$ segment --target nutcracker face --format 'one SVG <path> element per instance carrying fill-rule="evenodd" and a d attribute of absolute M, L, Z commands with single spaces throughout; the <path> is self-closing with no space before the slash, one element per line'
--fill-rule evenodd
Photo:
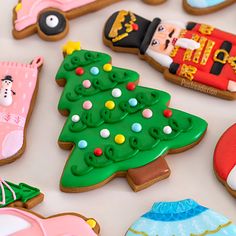
<path fill-rule="evenodd" d="M 149 47 L 152 50 L 159 53 L 169 55 L 173 49 L 178 38 L 182 29 L 178 26 L 170 23 L 161 23 L 157 28 L 151 41 L 151 43 Z"/>

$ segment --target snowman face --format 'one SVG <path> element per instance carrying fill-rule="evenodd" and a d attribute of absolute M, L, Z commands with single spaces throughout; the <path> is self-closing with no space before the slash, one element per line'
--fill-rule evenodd
<path fill-rule="evenodd" d="M 12 82 L 9 80 L 5 80 L 3 81 L 2 82 L 2 87 L 8 89 L 6 88 L 11 89 L 12 87 Z"/>
<path fill-rule="evenodd" d="M 151 41 L 150 48 L 151 49 L 156 52 L 163 54 L 170 55 L 171 51 L 172 51 L 177 40 L 180 34 L 181 30 L 181 29 L 179 26 L 169 23 L 162 22 L 157 28 Z"/>

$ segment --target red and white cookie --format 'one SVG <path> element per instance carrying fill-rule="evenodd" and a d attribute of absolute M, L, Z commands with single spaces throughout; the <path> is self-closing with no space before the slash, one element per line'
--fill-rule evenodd
<path fill-rule="evenodd" d="M 236 124 L 232 126 L 227 130 L 225 132 L 221 137 L 216 146 L 216 147 L 214 155 L 214 169 L 216 174 L 218 178 L 226 187 L 229 192 L 235 197 L 236 197 L 236 154 L 235 156 L 236 150 Z"/>

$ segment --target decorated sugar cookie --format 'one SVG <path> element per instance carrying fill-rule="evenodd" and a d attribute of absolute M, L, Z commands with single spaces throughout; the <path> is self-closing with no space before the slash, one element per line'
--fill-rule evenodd
<path fill-rule="evenodd" d="M 209 25 L 191 22 L 167 21 L 156 18 L 152 21 L 143 18 L 131 12 L 123 10 L 115 13 L 109 18 L 105 25 L 104 32 L 104 43 L 115 51 L 134 53 L 138 55 L 149 63 L 155 68 L 164 74 L 164 77 L 168 80 L 184 87 L 189 88 L 211 95 L 227 99 L 236 99 L 236 35 L 225 32 Z"/>
<path fill-rule="evenodd" d="M 228 219 L 222 215 L 207 208 L 198 204 L 199 203 L 189 199 L 177 202 L 159 202 L 155 203 L 150 211 L 146 213 L 142 216 L 131 226 L 125 236 L 135 236 L 139 235 L 148 236 L 172 236 L 176 235 L 197 236 L 224 236 L 229 235 L 231 236 L 236 235 L 236 226 Z"/>
<path fill-rule="evenodd" d="M 3 236 L 66 236 L 98 236 L 100 229 L 98 223 L 93 219 L 87 219 L 79 214 L 73 213 L 66 213 L 53 216 L 45 218 L 35 213 L 21 209 L 11 208 L 2 208 L 0 211 L 0 235 Z"/>
<path fill-rule="evenodd" d="M 214 155 L 214 169 L 216 174 L 218 178 L 226 187 L 229 192 L 235 197 L 236 197 L 236 154 L 235 156 L 236 150 L 236 124 L 232 126 L 227 130 L 225 132 L 221 137 L 217 143 Z"/>
<path fill-rule="evenodd" d="M 50 41 L 55 41 L 64 38 L 67 34 L 69 30 L 69 20 L 76 17 L 83 15 L 90 12 L 93 12 L 121 0 L 36 0 L 20 0 L 16 6 L 13 11 L 13 36 L 17 39 L 21 39 L 31 35 L 37 32 L 42 39 Z M 142 0 L 149 4 L 158 4 L 163 2 L 166 0 Z"/>
<path fill-rule="evenodd" d="M 25 139 L 26 133 L 26 128 L 29 121 L 30 116 L 32 112 L 38 88 L 38 81 L 39 71 L 42 66 L 43 62 L 43 58 L 37 57 L 29 64 L 25 64 L 13 62 L 0 62 L 0 78 L 1 82 L 0 89 L 0 166 L 14 161 L 22 155 L 25 149 L 26 143 Z"/>
<path fill-rule="evenodd" d="M 86 191 L 100 187 L 116 177 L 125 176 L 135 192 L 147 187 L 158 181 L 168 177 L 170 170 L 164 158 L 165 154 L 183 151 L 192 147 L 201 140 L 207 128 L 207 123 L 200 118 L 169 107 L 170 95 L 165 92 L 149 88 L 138 86 L 139 75 L 133 71 L 116 67 L 111 64 L 111 57 L 104 53 L 80 49 L 80 43 L 70 42 L 64 47 L 65 58 L 57 73 L 56 80 L 59 85 L 65 87 L 58 106 L 60 113 L 69 116 L 59 138 L 59 145 L 64 149 L 72 150 L 63 172 L 61 180 L 61 190 L 68 192 L 79 192 Z"/>
<path fill-rule="evenodd" d="M 40 203 L 43 200 L 44 196 L 40 191 L 40 190 L 36 188 L 23 183 L 21 183 L 18 185 L 12 183 L 4 180 L 0 177 L 0 208 L 8 206 L 15 207 L 23 207 L 29 209 Z"/>
<path fill-rule="evenodd" d="M 236 2 L 234 1 L 236 0 L 183 0 L 184 2 L 183 4 L 186 11 L 192 14 L 199 15 L 211 13 L 222 9 Z"/>

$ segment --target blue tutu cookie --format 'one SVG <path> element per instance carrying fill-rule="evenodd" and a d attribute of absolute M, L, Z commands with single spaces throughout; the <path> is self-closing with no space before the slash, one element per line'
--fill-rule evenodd
<path fill-rule="evenodd" d="M 134 223 L 129 229 L 126 236 L 135 236 L 139 235 L 146 236 L 204 236 L 210 235 L 219 236 L 229 235 L 231 236 L 236 235 L 236 226 L 230 220 L 223 216 L 205 207 L 200 205 L 196 202 L 190 199 L 177 202 L 159 202 L 155 203 L 150 211 L 145 214 Z"/>

